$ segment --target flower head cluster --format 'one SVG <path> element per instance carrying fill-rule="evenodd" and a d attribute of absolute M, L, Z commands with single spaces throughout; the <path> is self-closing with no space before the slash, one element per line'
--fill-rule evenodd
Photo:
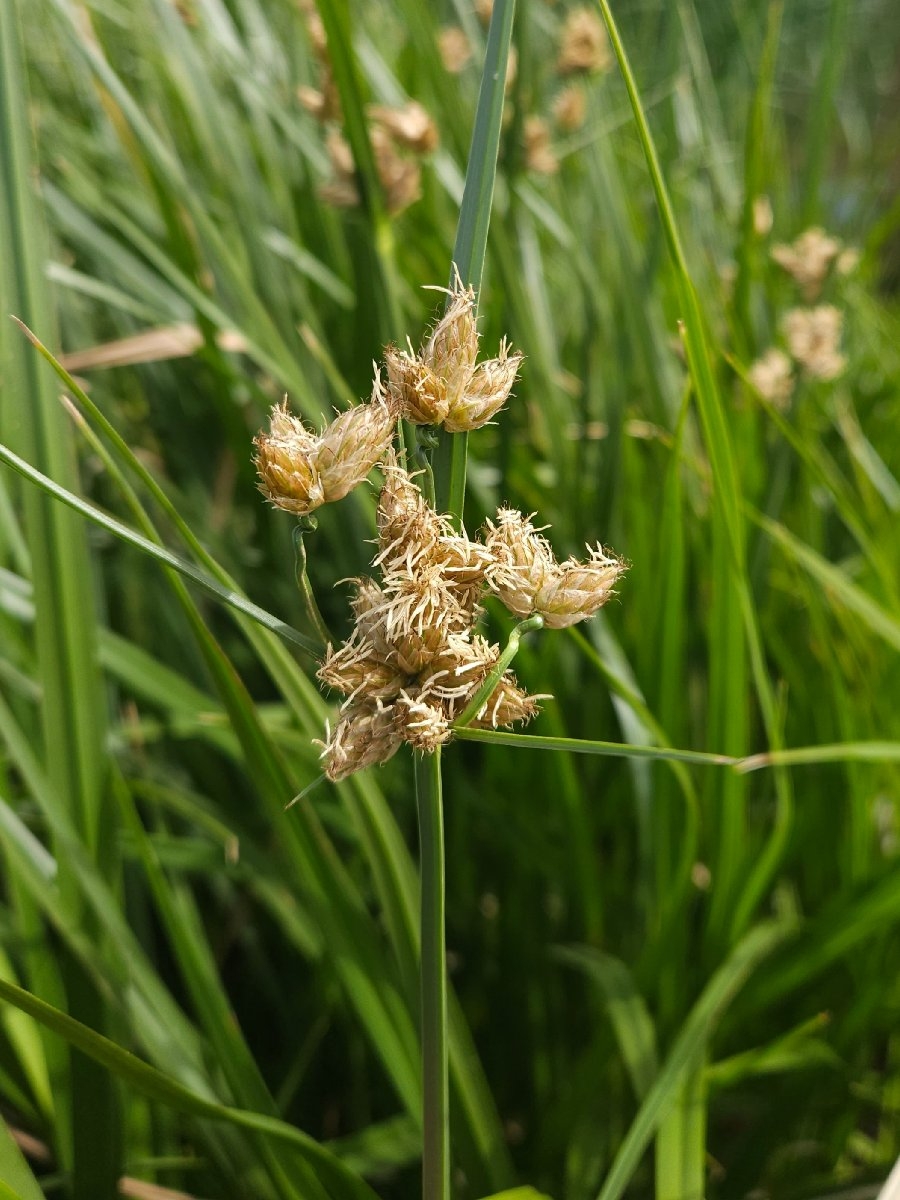
<path fill-rule="evenodd" d="M 782 325 L 791 355 L 811 377 L 826 381 L 836 378 L 846 366 L 846 359 L 839 350 L 843 321 L 843 311 L 832 305 L 820 305 L 810 309 L 798 308 L 789 310 L 785 315 Z"/>
<path fill-rule="evenodd" d="M 442 424 L 451 433 L 483 426 L 506 402 L 522 359 L 502 340 L 497 358 L 479 363 L 474 293 L 457 276 L 444 313 L 418 352 L 386 348 L 387 389 L 377 368 L 370 401 L 347 410 L 316 435 L 283 404 L 272 409 L 269 429 L 254 439 L 261 490 L 273 504 L 302 517 L 348 493 L 378 464 L 385 475 L 376 510 L 378 576 L 355 579 L 352 633 L 338 649 L 329 645 L 318 672 L 319 680 L 343 696 L 339 717 L 321 747 L 326 776 L 335 782 L 369 765 L 386 761 L 405 743 L 422 752 L 433 752 L 452 737 L 454 722 L 494 728 L 530 719 L 537 711 L 540 697 L 525 693 L 508 666 L 516 641 L 503 652 L 477 631 L 481 599 L 492 593 L 518 617 L 540 616 L 549 628 L 561 628 L 590 617 L 609 599 L 625 564 L 596 546 L 584 561 L 557 560 L 547 539 L 520 512 L 502 507 L 477 540 L 470 539 L 429 505 L 416 481 L 398 462 L 392 447 L 400 416 L 416 424 Z"/>
<path fill-rule="evenodd" d="M 501 507 L 495 522 L 487 521 L 485 544 L 493 559 L 487 575 L 490 588 L 512 612 L 523 617 L 540 613 L 547 628 L 563 628 L 592 616 L 611 596 L 616 582 L 625 568 L 619 559 L 606 553 L 601 546 L 588 547 L 588 559 L 582 562 L 572 558 L 558 562 L 548 541 L 519 511 Z"/>
<path fill-rule="evenodd" d="M 497 357 L 477 364 L 479 337 L 475 317 L 475 292 L 464 286 L 457 275 L 445 313 L 422 348 L 415 353 L 410 345 L 406 351 L 391 345 L 384 351 L 390 392 L 402 416 L 413 424 L 442 425 L 449 432 L 471 431 L 485 425 L 502 407 L 510 395 L 523 355 L 511 352 L 506 340 L 501 341 Z"/>
<path fill-rule="evenodd" d="M 811 227 L 805 231 L 791 244 L 777 244 L 771 248 L 771 258 L 793 278 L 799 287 L 804 300 L 809 303 L 814 302 L 820 294 L 831 269 L 841 250 L 841 242 L 830 236 L 821 227 Z"/>
<path fill-rule="evenodd" d="M 450 521 L 431 510 L 413 478 L 393 461 L 385 465 L 385 481 L 377 507 L 378 549 L 374 562 L 381 572 L 380 582 L 370 577 L 357 580 L 352 606 L 356 621 L 351 636 L 337 651 L 330 647 L 318 674 L 321 681 L 346 696 L 337 723 L 322 747 L 327 777 L 336 781 L 373 762 L 385 762 L 405 742 L 422 751 L 433 751 L 451 737 L 451 722 L 459 716 L 497 662 L 500 650 L 474 631 L 492 557 L 486 547 L 455 532 Z M 511 671 L 506 671 L 472 724 L 493 727 L 531 718 L 537 710 L 537 697 L 529 696 L 519 687 Z"/>
<path fill-rule="evenodd" d="M 301 420 L 289 412 L 286 401 L 272 409 L 269 434 L 260 432 L 254 440 L 256 451 L 255 461 L 260 478 L 260 489 L 273 504 L 298 515 L 307 515 L 323 504 L 340 499 L 361 483 L 388 451 L 395 432 L 396 412 L 381 384 L 380 375 L 376 375 L 370 402 L 350 408 L 340 415 L 319 434 L 312 433 Z"/>
<path fill-rule="evenodd" d="M 816 226 L 803 232 L 792 244 L 777 244 L 771 248 L 771 257 L 795 282 L 807 307 L 795 307 L 785 313 L 780 324 L 788 352 L 773 346 L 751 365 L 748 376 L 756 391 L 778 408 L 786 409 L 793 393 L 795 381 L 794 364 L 809 378 L 830 382 L 842 373 L 848 360 L 840 351 L 844 312 L 832 304 L 815 304 L 833 270 L 839 275 L 849 274 L 857 265 L 858 253 Z M 771 226 L 771 210 L 769 206 L 766 216 L 765 231 Z"/>
<path fill-rule="evenodd" d="M 345 696 L 337 724 L 329 733 L 322 752 L 327 777 L 336 781 L 374 762 L 386 762 L 404 742 L 429 753 L 452 737 L 452 724 L 472 701 L 499 659 L 500 649 L 476 632 L 480 598 L 491 591 L 516 615 L 542 614 L 548 627 L 561 628 L 594 614 L 611 596 L 614 583 L 625 568 L 620 561 L 594 549 L 586 563 L 556 561 L 549 544 L 518 511 L 501 509 L 495 522 L 487 522 L 484 541 L 470 540 L 429 507 L 413 478 L 392 461 L 385 466 L 386 479 L 378 503 L 378 550 L 373 563 L 381 570 L 381 581 L 368 577 L 357 580 L 352 606 L 356 622 L 350 638 L 338 649 L 329 648 L 318 674 L 321 681 Z M 540 697 L 527 695 L 507 669 L 472 721 L 475 727 L 507 726 L 535 715 Z"/>

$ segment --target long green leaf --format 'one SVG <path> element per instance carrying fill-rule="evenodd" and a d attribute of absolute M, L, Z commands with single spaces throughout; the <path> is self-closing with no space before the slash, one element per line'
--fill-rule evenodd
<path fill-rule="evenodd" d="M 15 985 L 0 980 L 0 998 L 26 1013 L 142 1094 L 187 1115 L 221 1121 L 258 1133 L 296 1149 L 315 1171 L 336 1200 L 374 1200 L 375 1193 L 326 1149 L 300 1130 L 274 1118 L 220 1104 L 196 1093 L 96 1032 Z"/>
<path fill-rule="evenodd" d="M 616 1200 L 623 1195 L 657 1127 L 675 1103 L 686 1072 L 699 1062 L 723 1013 L 761 962 L 777 948 L 791 930 L 787 923 L 760 925 L 745 936 L 709 982 L 686 1019 L 653 1085 L 647 1094 L 617 1154 L 611 1169 L 598 1195 L 598 1200 Z"/>

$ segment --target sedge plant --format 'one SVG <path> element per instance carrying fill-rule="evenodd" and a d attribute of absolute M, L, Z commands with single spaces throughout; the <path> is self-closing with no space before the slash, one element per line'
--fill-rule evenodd
<path fill-rule="evenodd" d="M 23 11 L 42 50 L 31 55 L 66 345 L 178 321 L 137 339 L 196 347 L 175 388 L 168 363 L 114 392 L 117 424 L 183 403 L 151 461 L 114 430 L 71 375 L 43 347 L 78 410 L 96 493 L 127 508 L 128 526 L 75 494 L 63 410 L 33 354 L 1 415 L 34 418 L 42 435 L 0 455 L 30 481 L 24 539 L 3 485 L 3 769 L 14 803 L 0 808 L 5 873 L 2 997 L 31 1020 L 4 1023 L 0 1049 L 5 1120 L 43 1135 L 53 1157 L 33 1174 L 13 1139 L 0 1138 L 0 1181 L 26 1200 L 46 1181 L 94 1200 L 123 1169 L 191 1193 L 320 1200 L 414 1193 L 422 1148 L 428 1196 L 448 1193 L 450 1068 L 455 1188 L 471 1200 L 528 1178 L 556 1197 L 612 1200 L 637 1187 L 666 1200 L 745 1194 L 828 1195 L 833 1181 L 876 1183 L 896 1154 L 894 990 L 880 987 L 900 914 L 888 808 L 899 753 L 889 710 L 897 645 L 894 455 L 874 443 L 899 369 L 891 310 L 842 272 L 841 204 L 817 202 L 849 5 L 834 0 L 826 54 L 794 6 L 736 15 L 712 25 L 701 2 L 621 14 L 645 91 L 639 92 L 607 4 L 520 7 L 517 74 L 507 68 L 513 5 L 494 3 L 473 142 L 462 179 L 487 4 L 455 6 L 460 28 L 416 0 L 361 7 L 358 29 L 345 3 L 81 5 L 50 2 Z M 3 5 L 5 164 L 19 165 L 3 201 L 31 294 L 8 305 L 52 343 L 21 114 Z M 820 73 L 801 204 L 790 203 L 780 137 L 776 63 L 782 14 L 791 46 L 792 122 L 806 61 Z M 113 628 L 88 620 L 87 545 L 56 499 L 95 522 L 101 549 L 120 538 L 164 570 L 107 553 Z M 633 560 L 624 603 L 562 633 L 524 634 L 589 612 L 622 567 L 613 554 L 576 548 L 599 531 Z M 236 578 L 266 579 L 273 607 L 291 608 L 293 554 L 307 628 L 300 632 L 248 600 Z M 248 437 L 284 390 L 256 451 L 266 491 L 299 519 L 270 518 L 254 493 Z M 445 310 L 414 349 L 424 305 L 405 280 L 447 282 Z M 419 814 L 419 873 L 405 843 L 403 774 L 412 756 Z M 505 79 L 514 111 L 503 135 L 501 217 L 489 223 Z M 96 659 L 130 706 L 99 713 Z M 323 585 L 351 575 L 351 636 L 333 636 L 347 606 Z M 750 64 L 755 78 L 743 176 L 736 153 Z M 322 770 L 337 782 L 284 813 L 287 798 Z M 521 684 L 555 695 L 536 734 L 519 730 L 541 701 Z M 328 394 L 350 407 L 324 431 L 311 431 Z M 155 480 L 190 462 L 176 505 Z M 122 600 L 152 613 L 149 653 Z M 513 631 L 501 648 L 477 617 L 480 606 Z M 443 874 L 449 869 L 451 974 L 447 979 Z M 730 296 L 717 270 L 733 249 L 738 265 Z M 493 356 L 478 364 L 475 301 Z M 246 494 L 229 508 L 229 454 Z M 128 1142 L 96 1135 L 120 1112 Z M 236 643 L 209 596 L 226 605 L 240 632 Z M 35 603 L 39 670 L 27 650 Z M 464 944 L 460 927 L 470 911 L 482 922 Z M 88 1073 L 56 1037 L 99 1064 Z M 379 500 L 360 482 L 380 465 Z M 444 853 L 442 791 L 453 800 Z M 861 335 L 877 368 L 862 372 Z M 404 52 L 389 22 L 402 11 Z M 615 721 L 625 741 L 599 740 Z"/>

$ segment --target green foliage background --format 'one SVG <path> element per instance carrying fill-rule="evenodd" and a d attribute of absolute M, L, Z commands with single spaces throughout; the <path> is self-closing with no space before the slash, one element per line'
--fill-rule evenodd
<path fill-rule="evenodd" d="M 558 174 L 529 173 L 521 139 L 525 115 L 550 115 L 564 6 L 520 0 L 513 34 L 519 66 L 510 94 L 479 310 L 487 350 L 506 333 L 527 356 L 516 395 L 496 425 L 469 438 L 469 530 L 504 501 L 539 515 L 562 556 L 600 539 L 632 563 L 618 600 L 579 632 L 532 635 L 515 664 L 531 691 L 554 694 L 529 734 L 732 754 L 812 747 L 805 763 L 752 770 L 458 741 L 445 754 L 455 1189 L 465 1198 L 527 1183 L 557 1198 L 874 1195 L 900 1151 L 898 782 L 900 389 L 897 15 L 890 0 L 614 6 L 685 255 L 675 259 L 619 71 L 589 79 L 586 125 L 556 139 Z M 330 710 L 297 650 L 5 470 L 0 477 L 0 991 L 0 1113 L 0 1196 L 112 1196 L 122 1174 L 205 1197 L 368 1197 L 409 1198 L 419 1189 L 415 817 L 408 757 L 283 809 L 318 773 L 315 738 Z M 301 10 L 285 0 L 0 1 L 3 78 L 2 311 L 17 313 L 56 354 L 183 323 L 201 331 L 195 354 L 76 374 L 125 444 L 88 442 L 58 402 L 58 380 L 12 325 L 3 326 L 2 441 L 69 491 L 79 492 L 302 630 L 289 517 L 266 508 L 256 490 L 249 441 L 282 393 L 312 422 L 366 393 L 383 344 L 424 332 L 448 272 L 478 91 L 484 30 L 466 5 L 322 3 L 349 124 L 368 102 L 421 101 L 441 131 L 417 204 L 390 220 L 377 200 L 353 212 L 329 208 L 317 191 L 329 173 L 322 131 L 296 99 L 319 75 Z M 835 383 L 803 382 L 783 415 L 746 384 L 749 363 L 772 344 L 797 292 L 767 252 L 816 222 L 862 252 L 856 273 L 830 281 L 824 299 L 844 310 L 847 369 Z M 332 628 L 347 629 L 346 579 L 364 571 L 372 551 L 373 497 L 363 489 L 323 512 L 307 545 L 312 582 Z M 436 46 L 441 26 L 460 22 L 477 50 L 461 77 L 445 73 Z M 771 197 L 773 232 L 754 232 L 753 199 Z M 163 509 L 135 460 L 172 502 Z M 677 331 L 688 321 L 689 373 Z"/>

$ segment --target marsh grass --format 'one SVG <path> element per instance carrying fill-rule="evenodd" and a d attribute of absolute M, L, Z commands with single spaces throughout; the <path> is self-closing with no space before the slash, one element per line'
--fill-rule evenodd
<path fill-rule="evenodd" d="M 550 115 L 559 8 L 520 0 L 513 35 L 519 64 L 510 91 L 479 298 L 486 344 L 508 333 L 527 355 L 517 393 L 496 425 L 469 437 L 464 519 L 472 530 L 503 501 L 540 514 L 565 555 L 600 537 L 632 564 L 618 601 L 579 632 L 530 634 L 515 662 L 530 690 L 556 696 L 527 736 L 465 729 L 444 753 L 450 1127 L 455 1194 L 479 1198 L 522 1183 L 561 1197 L 812 1197 L 878 1188 L 897 1157 L 899 590 L 897 403 L 900 363 L 895 267 L 898 212 L 883 186 L 899 137 L 889 99 L 898 32 L 888 3 L 612 9 L 634 78 L 617 69 L 585 79 L 586 124 L 553 137 L 557 173 L 529 172 L 521 139 L 525 115 Z M 90 524 L 11 470 L 0 478 L 0 842 L 3 848 L 0 1063 L 0 1191 L 97 1198 L 122 1174 L 200 1195 L 268 1198 L 419 1195 L 418 891 L 412 762 L 404 757 L 284 808 L 319 772 L 314 746 L 330 708 L 313 683 L 289 521 L 265 508 L 255 489 L 249 442 L 282 392 L 313 423 L 368 391 L 372 358 L 434 317 L 430 283 L 448 278 L 479 91 L 485 31 L 467 6 L 322 5 L 366 204 L 333 210 L 317 194 L 329 170 L 322 131 L 295 98 L 319 71 L 299 9 L 249 0 L 95 5 L 2 3 L 3 300 L 56 355 L 183 322 L 200 333 L 195 353 L 59 378 L 12 325 L 3 328 L 2 443 L 93 511 Z M 751 363 L 773 344 L 798 292 L 768 253 L 815 222 L 862 252 L 856 273 L 830 279 L 822 300 L 843 310 L 846 370 L 832 383 L 802 378 L 786 411 L 748 385 Z M 391 219 L 380 204 L 363 132 L 365 103 L 423 102 L 442 134 L 415 205 Z M 310 579 L 330 629 L 347 631 L 345 579 L 366 570 L 375 506 L 364 488 L 324 511 L 305 543 Z M 438 28 L 460 22 L 476 51 L 460 77 L 442 70 Z M 446 446 L 438 474 L 451 510 L 463 499 Z M 756 232 L 753 200 L 771 197 L 773 232 Z M 57 403 L 60 386 L 78 404 L 95 440 Z M 492 608 L 490 629 L 504 641 L 512 624 Z"/>

